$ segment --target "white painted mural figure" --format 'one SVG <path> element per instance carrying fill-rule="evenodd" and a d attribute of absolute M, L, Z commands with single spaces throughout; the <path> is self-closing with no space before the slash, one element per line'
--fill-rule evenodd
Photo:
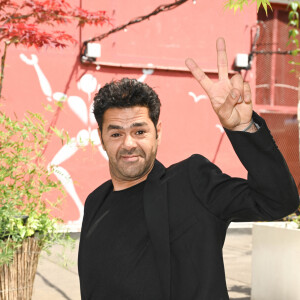
<path fill-rule="evenodd" d="M 97 123 L 92 112 L 93 110 L 92 94 L 102 86 L 97 83 L 97 79 L 92 74 L 84 74 L 77 83 L 78 90 L 80 90 L 87 94 L 87 101 L 78 96 L 68 96 L 61 92 L 52 92 L 51 85 L 38 64 L 38 57 L 32 53 L 31 59 L 27 58 L 24 54 L 20 54 L 21 60 L 27 64 L 33 66 L 36 72 L 41 89 L 49 102 L 56 101 L 66 101 L 70 108 L 83 124 L 83 128 L 77 133 L 76 137 L 72 137 L 68 143 L 62 146 L 62 147 L 52 159 L 48 166 L 49 169 L 53 169 L 55 175 L 62 184 L 67 192 L 73 200 L 79 212 L 79 217 L 77 220 L 68 222 L 69 225 L 81 225 L 83 214 L 83 210 L 84 206 L 77 193 L 71 176 L 67 170 L 60 165 L 65 161 L 73 156 L 77 152 L 80 147 L 84 147 L 91 143 L 97 147 L 103 158 L 107 160 L 107 154 L 102 148 L 96 127 Z M 154 70 L 152 69 L 143 69 L 143 75 L 138 80 L 142 82 L 146 80 L 147 76 L 153 74 Z"/>

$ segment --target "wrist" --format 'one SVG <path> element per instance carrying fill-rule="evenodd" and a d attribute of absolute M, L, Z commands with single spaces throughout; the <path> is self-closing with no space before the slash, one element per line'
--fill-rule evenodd
<path fill-rule="evenodd" d="M 238 131 L 252 133 L 256 132 L 259 128 L 259 127 L 253 120 L 252 118 L 251 121 L 248 123 L 244 123 L 246 124 L 239 125 L 231 129 L 233 131 Z"/>
<path fill-rule="evenodd" d="M 248 123 L 248 126 L 243 129 L 242 131 L 245 132 L 251 132 L 253 128 L 254 122 L 252 118 L 249 125 Z"/>

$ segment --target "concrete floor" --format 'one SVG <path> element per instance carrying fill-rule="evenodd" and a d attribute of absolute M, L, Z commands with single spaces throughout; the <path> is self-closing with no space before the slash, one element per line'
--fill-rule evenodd
<path fill-rule="evenodd" d="M 34 285 L 34 292 L 32 300 L 80 300 L 80 293 L 76 261 L 77 263 L 78 239 L 77 240 L 74 251 L 67 251 L 65 256 L 68 260 L 73 261 L 73 265 L 66 268 L 60 263 L 61 259 L 58 259 L 59 247 L 53 247 L 51 257 L 44 252 L 40 259 Z M 241 300 L 250 300 L 251 288 L 251 261 L 252 237 L 250 229 L 246 229 L 235 230 L 237 229 L 228 231 L 223 252 L 226 272 L 226 278 L 230 299 Z"/>
<path fill-rule="evenodd" d="M 227 235 L 225 243 L 223 250 L 223 254 L 225 266 L 227 287 L 228 289 L 230 299 L 241 300 L 250 300 L 251 292 L 251 265 L 252 243 L 252 235 L 249 230 L 242 233 L 235 232 Z"/>

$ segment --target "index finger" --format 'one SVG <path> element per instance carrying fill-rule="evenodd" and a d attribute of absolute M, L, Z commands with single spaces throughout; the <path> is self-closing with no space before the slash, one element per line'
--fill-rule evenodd
<path fill-rule="evenodd" d="M 225 40 L 222 38 L 218 38 L 216 42 L 217 54 L 217 64 L 218 68 L 219 80 L 229 79 L 228 78 L 228 64 L 226 51 L 226 47 Z"/>
<path fill-rule="evenodd" d="M 210 87 L 213 83 L 208 77 L 196 63 L 193 59 L 189 58 L 187 58 L 185 62 L 186 65 L 191 72 L 195 78 L 200 84 L 207 93 Z"/>

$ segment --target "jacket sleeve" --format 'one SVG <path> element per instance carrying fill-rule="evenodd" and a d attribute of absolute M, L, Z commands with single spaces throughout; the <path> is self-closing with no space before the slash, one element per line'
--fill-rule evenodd
<path fill-rule="evenodd" d="M 190 158 L 189 167 L 189 173 L 194 193 L 201 203 L 212 213 L 224 221 L 269 221 L 279 219 L 295 211 L 299 205 L 299 197 L 297 188 L 284 159 L 273 139 L 267 126 L 264 120 L 254 112 L 253 115 L 254 122 L 260 126 L 258 131 L 254 133 L 240 132 L 225 130 L 237 155 L 248 172 L 247 180 L 239 178 L 234 178 L 222 173 L 220 169 L 203 157 L 199 155 L 194 155 Z"/>

